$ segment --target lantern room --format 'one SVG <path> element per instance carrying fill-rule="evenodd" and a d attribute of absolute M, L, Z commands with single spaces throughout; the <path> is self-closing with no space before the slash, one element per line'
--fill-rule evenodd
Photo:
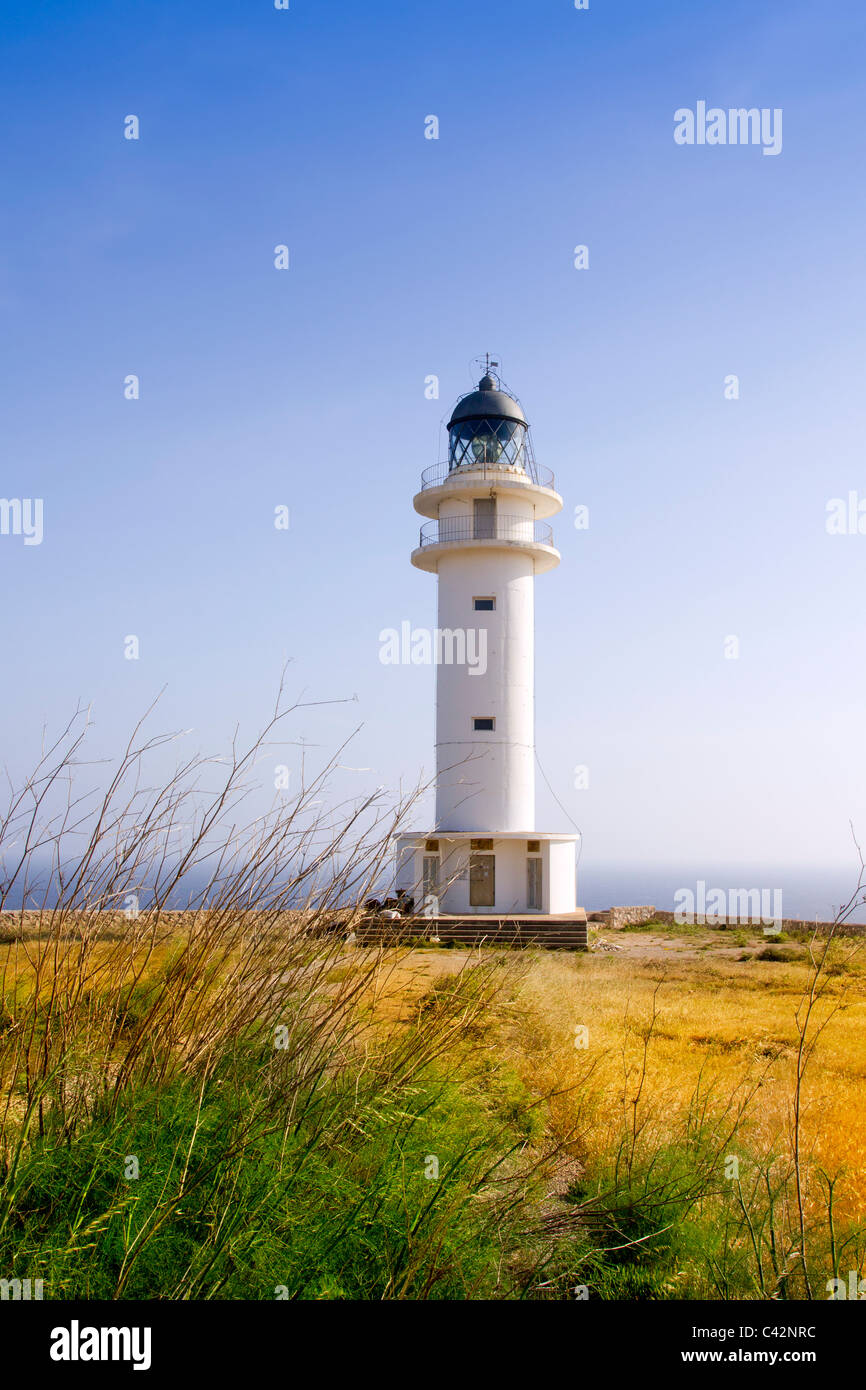
<path fill-rule="evenodd" d="M 457 404 L 448 423 L 449 446 L 448 457 L 450 471 L 460 468 L 492 465 L 525 470 L 528 456 L 528 426 L 520 405 L 502 389 L 489 370 L 481 379 L 477 389 L 462 398 Z"/>

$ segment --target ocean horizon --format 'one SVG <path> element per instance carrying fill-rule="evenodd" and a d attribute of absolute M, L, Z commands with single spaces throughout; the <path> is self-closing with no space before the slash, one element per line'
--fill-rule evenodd
<path fill-rule="evenodd" d="M 782 917 L 793 919 L 829 921 L 834 919 L 841 905 L 847 902 L 856 890 L 859 870 L 857 864 L 835 868 L 805 869 L 797 866 L 769 867 L 756 865 L 735 867 L 704 866 L 688 869 L 655 865 L 627 866 L 587 863 L 578 865 L 578 903 L 588 911 L 599 911 L 614 906 L 651 905 L 661 910 L 674 910 L 675 895 L 685 888 L 698 895 L 698 884 L 703 882 L 707 895 L 715 888 L 725 891 L 757 889 L 781 894 Z M 848 919 L 853 922 L 866 925 L 866 903 L 860 903 Z M 866 894 L 866 885 L 859 896 Z"/>

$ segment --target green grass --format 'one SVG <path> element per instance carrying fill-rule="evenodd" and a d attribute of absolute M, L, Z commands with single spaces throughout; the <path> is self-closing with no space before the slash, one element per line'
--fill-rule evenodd
<path fill-rule="evenodd" d="M 802 961 L 808 959 L 808 950 L 800 948 L 792 947 L 785 948 L 775 944 L 766 946 L 756 953 L 755 960 L 788 963 Z"/>
<path fill-rule="evenodd" d="M 354 1046 L 352 1029 L 335 1037 L 323 1023 L 323 1005 L 353 983 L 352 966 L 325 961 L 323 992 L 309 998 L 293 983 L 274 1006 L 275 1016 L 291 1023 L 297 1051 L 280 1052 L 269 1024 L 246 1022 L 203 1062 L 164 1069 L 158 1055 L 137 1054 L 116 1091 L 94 1085 L 86 1106 L 70 1109 L 52 1075 L 33 1093 L 31 1109 L 0 1151 L 0 1268 L 6 1278 L 43 1279 L 46 1299 L 572 1299 L 585 1286 L 591 1299 L 751 1298 L 774 1286 L 776 1233 L 760 1180 L 762 1155 L 744 1159 L 744 1187 L 752 1184 L 747 1221 L 726 1176 L 728 1105 L 697 1089 L 672 1138 L 629 1110 L 606 1151 L 595 1155 L 562 1203 L 547 1196 L 551 1133 L 548 1101 L 530 1074 L 520 1075 L 501 1048 L 530 956 L 511 959 L 500 953 L 437 980 L 412 1006 L 412 1024 Z M 80 1014 L 105 1024 L 119 1056 L 139 1029 L 149 1039 L 151 1011 L 166 988 L 167 965 L 108 999 L 84 995 Z M 788 961 L 804 951 L 773 942 L 746 958 Z M 808 1238 L 819 1270 L 830 1260 L 818 1230 Z M 34 1000 L 33 1018 L 39 1038 L 45 1029 L 45 1009 Z M 67 1057 L 67 1080 L 78 1075 L 80 1048 Z M 365 1018 L 369 1007 L 362 995 L 355 1008 Z M 844 1233 L 855 1252 L 861 1237 Z"/>
<path fill-rule="evenodd" d="M 616 929 L 616 933 L 644 933 L 663 934 L 679 936 L 692 936 L 709 930 L 708 926 L 703 926 L 691 923 L 678 924 L 655 920 L 642 923 L 628 924 Z"/>
<path fill-rule="evenodd" d="M 48 1133 L 31 1145 L 10 1186 L 0 1241 L 0 1267 L 12 1275 L 44 1278 L 47 1298 L 171 1297 L 377 1299 L 391 1297 L 464 1299 L 494 1292 L 504 1228 L 484 1177 L 544 1126 L 520 1082 L 486 1073 L 484 1097 L 467 1081 L 460 1085 L 432 1068 L 405 1093 L 346 1074 L 323 1084 L 294 1117 L 289 1092 L 281 1090 L 274 1057 L 248 1050 L 227 1060 L 200 1090 L 188 1081 L 130 1096 L 122 1115 L 96 1114 L 70 1143 Z M 140 1176 L 127 1177 L 134 1156 Z M 263 1111 L 262 1090 L 271 1093 Z"/>

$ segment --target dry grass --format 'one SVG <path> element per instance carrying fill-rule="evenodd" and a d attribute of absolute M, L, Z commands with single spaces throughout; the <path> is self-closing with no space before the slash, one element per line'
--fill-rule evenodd
<path fill-rule="evenodd" d="M 172 1097 L 192 1124 L 180 1184 L 170 1202 L 149 1192 L 137 1234 L 120 1225 L 132 1196 L 119 1186 L 96 1218 L 121 1251 L 86 1276 L 123 1297 L 141 1267 L 142 1288 L 205 1290 L 212 1260 L 224 1261 L 223 1288 L 248 1230 L 262 1248 L 270 1227 L 241 1222 L 230 1188 L 256 1170 L 253 1155 L 278 1142 L 271 1185 L 259 1198 L 269 1208 L 282 1202 L 284 1157 L 302 1130 L 322 1167 L 315 1199 L 331 1210 L 331 1184 L 346 1192 L 371 1159 L 345 1147 L 360 1134 L 389 1193 L 395 1172 L 394 1122 L 414 1128 L 434 1109 L 447 1148 L 486 1116 L 466 1188 L 456 1158 L 447 1218 L 456 1249 L 473 1249 L 465 1218 L 466 1192 L 497 1192 L 490 1248 L 474 1273 L 465 1262 L 455 1287 L 521 1288 L 543 1297 L 562 1296 L 585 1268 L 603 1297 L 809 1297 L 865 1251 L 859 1224 L 866 1213 L 866 1028 L 866 973 L 855 942 L 768 942 L 758 934 L 652 928 L 617 934 L 615 952 L 569 953 L 354 949 L 341 940 L 387 860 L 406 805 L 385 809 L 375 798 L 322 812 L 323 774 L 262 816 L 238 822 L 251 768 L 285 713 L 277 705 L 273 721 L 246 752 L 234 751 L 212 791 L 199 785 L 207 764 L 194 758 L 156 791 L 143 785 L 142 765 L 165 741 L 134 737 L 96 800 L 79 798 L 71 784 L 84 732 L 74 722 L 11 800 L 0 830 L 0 909 L 0 943 L 0 1238 L 10 1236 L 34 1189 L 55 1164 L 54 1205 L 79 1201 L 69 1239 L 43 1250 L 34 1229 L 33 1258 L 48 1258 L 62 1287 L 81 1276 L 81 1203 L 59 1165 L 102 1133 L 83 1192 L 104 1175 L 101 1153 L 130 1109 Z M 219 1224 L 208 1261 L 196 1254 L 186 1273 L 146 1271 L 142 1250 L 164 1259 L 159 1233 L 186 1214 L 189 1157 L 201 1141 L 199 1112 L 219 1113 L 226 1078 L 237 1093 L 230 1148 L 201 1171 L 218 1183 Z M 428 1245 L 400 1256 L 400 1289 L 432 1289 L 444 1276 L 432 1227 Z M 378 1264 L 351 1256 L 357 1288 L 378 1290 Z M 339 1240 L 365 1236 L 347 1201 Z M 169 856 L 166 846 L 182 823 L 192 828 L 187 847 Z M 298 1212 L 283 1211 L 280 1241 L 291 1241 Z M 504 1284 L 499 1254 L 507 1248 L 515 1262 Z M 444 1102 L 434 1072 L 452 1092 Z"/>
<path fill-rule="evenodd" d="M 464 1298 L 481 1286 L 500 1289 L 501 1254 L 517 1201 L 537 1165 L 520 1125 L 476 1105 L 456 1080 L 472 1063 L 472 1032 L 491 1019 L 521 968 L 481 958 L 430 999 L 399 956 L 347 948 L 342 938 L 392 857 L 392 839 L 414 798 L 392 805 L 379 794 L 332 806 L 323 794 L 336 757 L 290 799 L 275 798 L 262 815 L 244 807 L 256 784 L 253 770 L 289 713 L 278 700 L 273 718 L 251 746 L 220 759 L 190 758 L 169 780 L 147 785 L 151 756 L 172 740 L 135 731 L 127 747 L 91 790 L 79 791 L 87 719 L 78 714 L 10 798 L 0 821 L 0 1269 L 35 1271 L 55 1296 L 270 1297 L 277 1284 L 314 1297 L 428 1297 L 445 1286 Z M 426 1172 L 432 1126 L 442 1167 L 432 1188 Z"/>
<path fill-rule="evenodd" d="M 757 958 L 765 944 L 758 936 L 746 953 L 718 932 L 697 932 L 681 937 L 621 934 L 618 954 L 527 953 L 528 969 L 517 1001 L 496 1039 L 497 1053 L 537 1095 L 547 1095 L 550 1134 L 587 1174 L 599 1171 L 631 1125 L 637 1123 L 642 1144 L 657 1151 L 682 1140 L 697 1091 L 710 1097 L 710 1109 L 728 1121 L 736 1136 L 726 1150 L 742 1158 L 744 1192 L 756 1158 L 774 1175 L 792 1174 L 794 1158 L 793 1114 L 799 1040 L 796 1016 L 810 981 L 811 963 L 805 946 L 790 946 L 797 959 L 787 962 Z M 841 940 L 832 944 L 826 966 L 826 991 L 817 1008 L 816 1025 L 824 1023 L 802 1087 L 801 1150 L 806 1222 L 826 1227 L 826 1176 L 834 1183 L 834 1220 L 839 1230 L 866 1217 L 866 972 L 856 946 Z M 405 979 L 408 1000 L 441 972 L 444 961 L 456 969 L 463 952 L 416 952 L 392 979 L 396 987 Z M 795 1223 L 795 1197 L 788 1191 L 788 1218 Z M 575 1045 L 580 1027 L 587 1029 L 586 1047 Z"/>
<path fill-rule="evenodd" d="M 684 959 L 637 959 L 626 952 L 617 956 L 593 955 L 583 961 L 559 955 L 538 955 L 524 985 L 521 1016 L 511 1032 L 510 1051 L 514 1064 L 541 1086 L 569 1086 L 583 1074 L 587 1056 L 596 1059 L 595 1086 L 607 1098 L 622 1096 L 624 1079 L 635 1076 L 643 1051 L 643 1037 L 655 998 L 659 1014 L 648 1053 L 643 1101 L 673 1137 L 700 1079 L 720 1096 L 734 1096 L 757 1085 L 757 1092 L 738 1129 L 744 1143 L 764 1153 L 791 1156 L 790 1109 L 796 1077 L 797 1032 L 795 1014 L 808 979 L 808 963 L 735 962 L 707 954 Z M 837 1194 L 841 1215 L 854 1219 L 866 1216 L 866 984 L 857 970 L 831 980 L 827 1007 L 839 1006 L 814 1055 L 804 1097 L 804 1151 L 830 1175 L 843 1174 Z M 600 1104 L 583 1140 L 585 1158 L 595 1158 L 612 1143 L 621 1120 L 621 1106 Z M 587 1052 L 575 1049 L 575 1026 L 588 1027 Z M 569 1124 L 569 1101 L 564 1097 L 559 1124 Z"/>

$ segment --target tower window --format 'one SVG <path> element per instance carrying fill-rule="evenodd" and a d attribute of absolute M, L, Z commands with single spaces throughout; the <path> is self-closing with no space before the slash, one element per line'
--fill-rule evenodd
<path fill-rule="evenodd" d="M 474 852 L 481 851 L 493 851 L 493 838 L 472 838 L 470 841 L 470 851 Z"/>
<path fill-rule="evenodd" d="M 425 843 L 425 849 L 428 853 L 430 852 L 439 853 L 439 843 L 438 839 L 428 839 Z"/>
<path fill-rule="evenodd" d="M 473 731 L 494 731 L 495 727 L 495 718 L 490 716 L 485 716 L 481 717 L 473 717 Z"/>
<path fill-rule="evenodd" d="M 540 853 L 540 840 L 527 840 L 527 852 L 530 854 L 536 854 Z"/>
<path fill-rule="evenodd" d="M 475 611 L 494 611 L 496 606 L 495 597 L 475 597 L 473 601 Z"/>

